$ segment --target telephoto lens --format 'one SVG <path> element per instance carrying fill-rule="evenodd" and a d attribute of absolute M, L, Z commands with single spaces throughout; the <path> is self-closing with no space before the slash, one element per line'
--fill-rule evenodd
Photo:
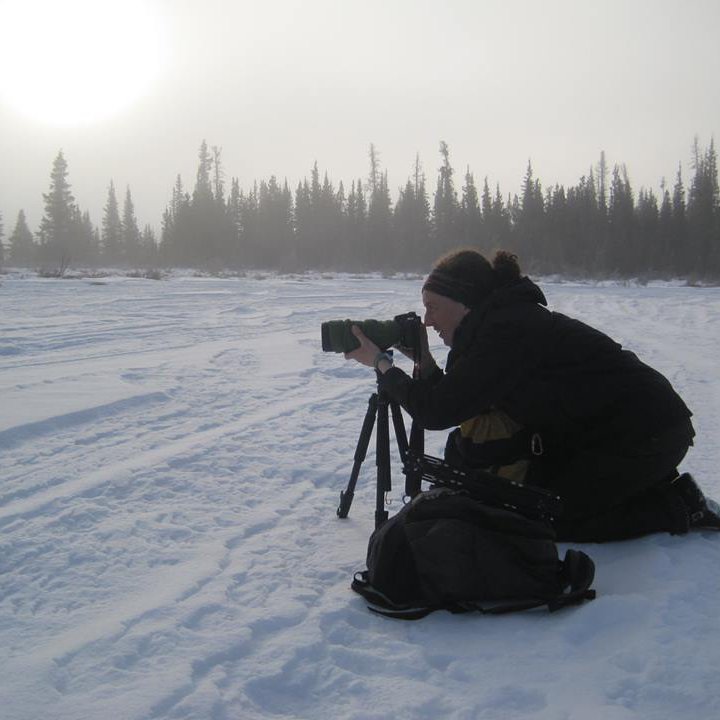
<path fill-rule="evenodd" d="M 381 321 L 372 319 L 358 321 L 348 319 L 325 322 L 321 324 L 322 351 L 341 353 L 350 352 L 358 348 L 360 344 L 351 329 L 353 325 L 357 325 L 366 336 L 382 350 L 386 350 L 401 340 L 402 336 L 402 325 L 394 320 Z"/>

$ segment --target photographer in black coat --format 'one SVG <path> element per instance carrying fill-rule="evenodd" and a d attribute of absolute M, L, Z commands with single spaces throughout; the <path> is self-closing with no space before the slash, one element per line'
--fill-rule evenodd
<path fill-rule="evenodd" d="M 424 325 L 435 329 L 450 350 L 444 374 L 427 349 L 427 333 L 422 339 L 419 379 L 411 379 L 355 327 L 361 347 L 345 356 L 379 370 L 381 387 L 426 429 L 435 430 L 458 426 L 447 439 L 446 461 L 467 468 L 481 468 L 510 479 L 551 489 L 562 496 L 566 510 L 556 524 L 558 538 L 579 541 L 617 540 L 660 531 L 682 534 L 693 528 L 720 528 L 720 510 L 713 501 L 706 499 L 689 473 L 678 475 L 677 467 L 692 444 L 691 412 L 666 379 L 604 334 L 583 323 L 547 309 L 544 294 L 529 278 L 522 276 L 515 255 L 499 251 L 492 264 L 475 250 L 458 250 L 439 260 L 423 285 Z"/>

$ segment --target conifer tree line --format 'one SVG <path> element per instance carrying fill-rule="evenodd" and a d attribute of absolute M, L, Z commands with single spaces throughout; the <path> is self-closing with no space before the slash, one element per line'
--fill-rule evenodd
<path fill-rule="evenodd" d="M 457 246 L 473 246 L 486 253 L 501 247 L 516 252 L 527 272 L 594 277 L 680 277 L 715 280 L 720 276 L 720 198 L 715 141 L 703 149 L 696 138 L 692 150 L 691 176 L 687 182 L 679 165 L 672 184 L 662 183 L 660 196 L 642 187 L 636 195 L 624 165 L 608 166 L 604 153 L 575 186 L 542 186 L 529 161 L 519 194 L 504 196 L 498 184 L 492 189 L 486 177 L 480 187 L 469 167 L 459 176 L 452 164 L 447 143 L 440 142 L 438 177 L 430 188 L 418 155 L 405 185 L 399 188 L 394 203 L 376 147 L 369 145 L 369 175 L 336 186 L 315 162 L 309 176 L 293 187 L 273 176 L 242 189 L 236 177 L 226 186 L 221 149 L 202 142 L 191 192 L 178 174 L 169 203 L 163 212 L 159 239 L 151 226 L 139 227 L 129 186 L 120 197 L 111 179 L 99 228 L 75 201 L 68 178 L 68 164 L 61 150 L 53 162 L 48 191 L 43 194 L 44 213 L 38 229 L 33 233 L 21 209 L 10 235 L 0 246 L 0 264 L 47 267 L 63 263 L 75 266 L 177 267 L 243 269 L 373 271 L 425 271 L 437 256 Z M 0 242 L 5 234 L 0 215 Z"/>

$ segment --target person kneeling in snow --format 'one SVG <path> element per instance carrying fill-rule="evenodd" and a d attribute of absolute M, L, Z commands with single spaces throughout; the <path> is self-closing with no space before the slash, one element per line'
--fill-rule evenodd
<path fill-rule="evenodd" d="M 422 331 L 419 379 L 412 379 L 354 325 L 353 331 L 361 346 L 344 356 L 379 370 L 379 386 L 425 429 L 438 430 L 458 426 L 447 438 L 445 461 L 465 469 L 479 468 L 513 480 L 548 488 L 561 496 L 565 510 L 554 526 L 560 540 L 601 541 L 624 539 L 661 531 L 680 535 L 692 529 L 720 529 L 720 507 L 705 496 L 689 473 L 678 474 L 678 466 L 693 442 L 692 414 L 666 378 L 601 332 L 577 320 L 549 310 L 541 288 L 522 275 L 515 255 L 500 250 L 491 263 L 476 250 L 460 249 L 439 259 L 423 285 L 424 326 L 434 328 L 449 350 L 445 374 L 437 366 L 428 349 L 426 328 Z"/>

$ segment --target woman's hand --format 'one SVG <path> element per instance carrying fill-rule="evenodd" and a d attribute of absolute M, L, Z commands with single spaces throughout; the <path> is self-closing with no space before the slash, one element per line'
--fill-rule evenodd
<path fill-rule="evenodd" d="M 427 330 L 424 324 L 418 330 L 419 353 L 420 367 L 420 378 L 428 378 L 437 369 L 437 365 L 429 349 L 429 344 Z M 403 354 L 414 362 L 417 362 L 417 352 L 415 348 L 396 345 L 393 347 Z"/>
<path fill-rule="evenodd" d="M 420 359 L 431 357 L 429 349 L 429 344 L 427 332 L 427 328 L 423 325 L 419 323 L 417 335 L 417 340 L 419 341 Z M 416 348 L 404 346 L 397 344 L 392 346 L 415 363 L 416 360 Z"/>
<path fill-rule="evenodd" d="M 353 351 L 344 353 L 345 359 L 351 359 L 369 367 L 373 368 L 375 360 L 380 350 L 378 346 L 365 336 L 358 326 L 354 325 L 350 329 L 361 345 Z"/>

